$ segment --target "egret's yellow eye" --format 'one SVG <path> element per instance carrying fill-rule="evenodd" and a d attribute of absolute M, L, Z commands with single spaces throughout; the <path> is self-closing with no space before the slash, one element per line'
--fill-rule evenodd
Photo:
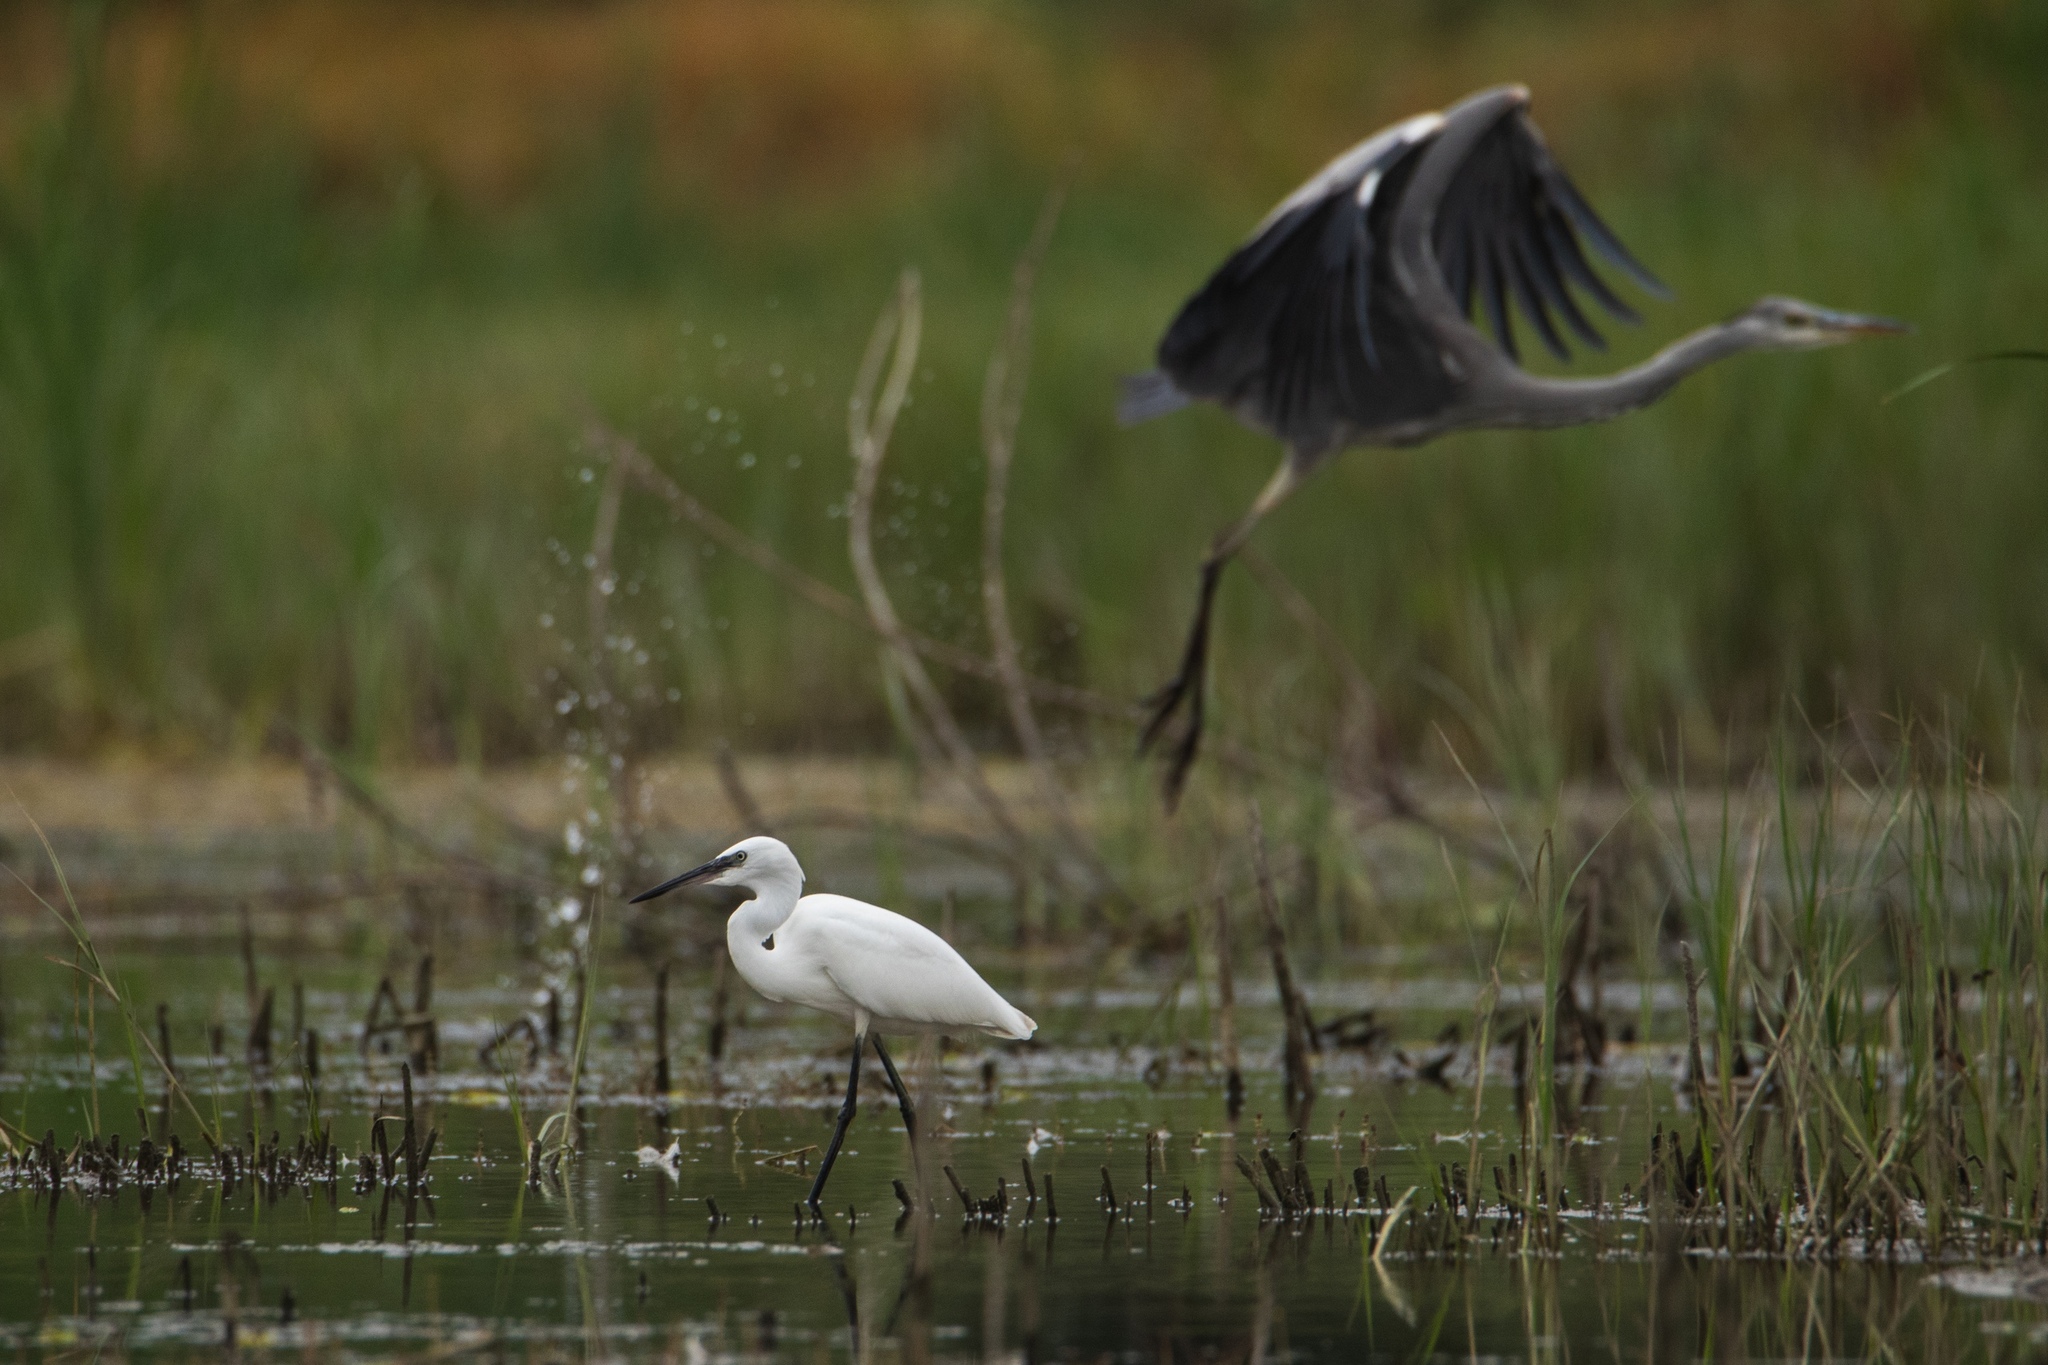
<path fill-rule="evenodd" d="M 734 854 L 735 865 L 744 863 L 747 859 L 747 855 L 745 851 L 741 851 Z"/>

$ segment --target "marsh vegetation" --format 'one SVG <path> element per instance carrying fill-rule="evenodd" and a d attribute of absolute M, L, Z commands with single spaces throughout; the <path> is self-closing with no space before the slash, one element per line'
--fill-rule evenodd
<path fill-rule="evenodd" d="M 1316 5 L 1159 24 L 1150 9 L 867 7 L 433 9 L 371 25 L 311 1 L 248 13 L 21 6 L 0 19 L 0 441 L 0 776 L 0 1216 L 0 1346 L 46 1358 L 298 1349 L 315 1356 L 1322 1358 L 1524 1355 L 2020 1358 L 2048 1343 L 2047 846 L 2033 699 L 2041 672 L 2040 371 L 1977 366 L 1881 404 L 1930 360 L 2025 340 L 2048 298 L 2039 138 L 2048 31 L 2024 8 L 1689 3 L 1620 19 L 1583 7 L 1380 7 L 1383 32 Z M 1351 460 L 1276 523 L 1225 596 L 1215 743 L 1177 815 L 1130 756 L 1139 694 L 1169 667 L 1196 547 L 1242 503 L 1271 453 L 1218 417 L 1114 435 L 1110 397 L 1189 282 L 1300 170 L 1386 117 L 1503 76 L 1528 81 L 1576 172 L 1685 302 L 1617 349 L 1616 362 L 1767 286 L 1911 316 L 1938 350 L 1735 366 L 1627 424 Z M 631 909 L 622 897 L 758 831 L 789 839 L 822 888 L 874 898 L 941 930 L 1042 1026 L 1031 1045 L 932 1044 L 905 1068 L 932 1136 L 913 1153 L 873 1083 L 822 1220 L 794 1211 L 839 1101 L 844 1036 L 752 998 L 730 973 L 715 902 Z"/>

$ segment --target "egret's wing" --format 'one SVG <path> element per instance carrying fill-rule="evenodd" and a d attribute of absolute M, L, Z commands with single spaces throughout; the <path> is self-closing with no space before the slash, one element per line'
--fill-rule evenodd
<path fill-rule="evenodd" d="M 1604 350 L 1604 342 L 1573 295 L 1582 289 L 1618 320 L 1634 323 L 1638 315 L 1594 272 L 1585 246 L 1654 295 L 1667 296 L 1665 288 L 1627 249 L 1564 174 L 1525 112 L 1516 108 L 1475 142 L 1436 206 L 1432 243 L 1450 293 L 1468 317 L 1481 308 L 1504 353 L 1518 359 L 1510 311 L 1519 311 L 1558 359 L 1568 359 L 1569 349 L 1553 314 L 1585 345 Z"/>
<path fill-rule="evenodd" d="M 1411 348 L 1407 310 L 1390 285 L 1383 249 L 1388 216 L 1415 158 L 1440 123 L 1425 115 L 1380 132 L 1339 157 L 1281 203 L 1181 309 L 1158 346 L 1159 366 L 1179 392 L 1221 403 L 1305 453 L 1319 453 L 1339 441 L 1342 427 L 1368 428 L 1399 419 L 1409 407 L 1426 407 L 1443 378 L 1435 356 Z"/>
<path fill-rule="evenodd" d="M 797 929 L 834 983 L 853 1002 L 877 1018 L 991 1032 L 1007 1036 L 1028 1036 L 1029 1028 L 1019 1029 L 1019 1021 L 1028 1022 L 937 934 L 904 916 L 846 897 L 819 895 L 805 898 L 783 932 Z"/>

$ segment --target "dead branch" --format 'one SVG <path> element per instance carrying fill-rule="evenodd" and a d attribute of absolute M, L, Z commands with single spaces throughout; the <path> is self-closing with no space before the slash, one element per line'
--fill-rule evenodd
<path fill-rule="evenodd" d="M 848 515 L 850 560 L 872 623 L 894 654 L 904 683 L 937 738 L 956 773 L 1008 847 L 1020 873 L 1034 861 L 1028 840 L 983 774 L 978 758 L 905 634 L 873 556 L 872 513 L 880 466 L 896 421 L 909 392 L 921 336 L 921 303 L 916 272 L 906 270 L 901 277 L 896 300 L 885 308 L 872 333 L 848 407 L 849 445 L 856 465 Z"/>
<path fill-rule="evenodd" d="M 1288 1112 L 1298 1126 L 1304 1126 L 1316 1092 L 1307 1052 L 1316 1035 L 1305 997 L 1295 981 L 1288 956 L 1285 930 L 1266 854 L 1262 817 L 1257 801 L 1250 804 L 1251 835 L 1254 871 L 1285 1028 L 1284 1056 Z"/>
<path fill-rule="evenodd" d="M 1028 379 L 1032 286 L 1050 241 L 1064 195 L 1058 188 L 1047 199 L 1028 245 L 1016 265 L 1006 328 L 988 363 L 982 395 L 981 433 L 986 469 L 982 556 L 982 592 L 995 669 L 1021 749 L 1037 772 L 1055 810 L 1064 806 L 1064 794 L 1052 778 L 1046 746 L 1032 707 L 1009 614 L 1002 557 L 1007 484 Z"/>
<path fill-rule="evenodd" d="M 1035 715 L 1009 613 L 1003 555 L 1007 485 L 1028 381 L 1033 287 L 1064 201 L 1063 185 L 1049 193 L 1026 249 L 1015 265 L 1007 324 L 986 370 L 981 409 L 981 433 L 986 469 L 982 556 L 982 595 L 993 661 L 1012 726 L 1048 814 L 1063 841 L 1088 870 L 1099 892 L 1121 895 L 1114 880 L 1074 818 L 1068 793 L 1057 775 Z"/>

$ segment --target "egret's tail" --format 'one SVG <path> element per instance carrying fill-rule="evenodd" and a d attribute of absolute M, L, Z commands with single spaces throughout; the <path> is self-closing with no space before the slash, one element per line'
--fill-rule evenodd
<path fill-rule="evenodd" d="M 1034 1034 L 1038 1026 L 1031 1017 L 1011 1007 L 1011 1018 L 1002 1024 L 983 1027 L 984 1031 L 992 1036 L 1017 1041 L 1029 1040 Z"/>
<path fill-rule="evenodd" d="M 1137 375 L 1122 378 L 1122 395 L 1118 405 L 1117 415 L 1120 425 L 1130 426 L 1175 411 L 1188 405 L 1190 400 L 1163 370 L 1155 369 Z"/>

